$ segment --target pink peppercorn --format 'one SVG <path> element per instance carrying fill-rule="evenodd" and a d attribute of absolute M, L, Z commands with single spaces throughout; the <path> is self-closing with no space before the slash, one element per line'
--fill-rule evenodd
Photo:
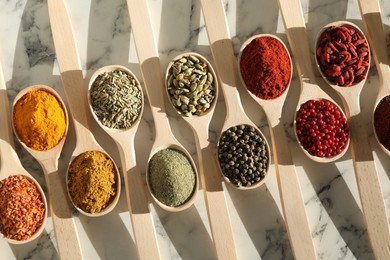
<path fill-rule="evenodd" d="M 340 154 L 345 148 L 349 138 L 349 131 L 346 119 L 343 114 L 337 106 L 328 100 L 309 100 L 301 106 L 296 115 L 296 132 L 298 139 L 305 150 L 307 150 L 311 155 L 319 157 L 326 157 L 328 158 Z"/>

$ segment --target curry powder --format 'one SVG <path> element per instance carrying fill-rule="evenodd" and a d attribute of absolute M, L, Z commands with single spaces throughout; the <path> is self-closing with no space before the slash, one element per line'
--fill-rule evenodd
<path fill-rule="evenodd" d="M 117 191 L 116 168 L 112 160 L 104 153 L 97 151 L 87 151 L 77 156 L 72 162 L 69 168 L 68 175 L 68 190 L 74 204 L 79 208 L 88 213 L 98 213 L 108 206 L 112 201 Z"/>

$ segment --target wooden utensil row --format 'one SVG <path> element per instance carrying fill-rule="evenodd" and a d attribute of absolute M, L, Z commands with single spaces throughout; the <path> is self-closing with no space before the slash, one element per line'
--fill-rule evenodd
<path fill-rule="evenodd" d="M 278 154 L 280 167 L 278 174 L 279 187 L 283 204 L 288 230 L 295 257 L 299 259 L 308 257 L 312 259 L 316 257 L 300 189 L 296 176 L 288 181 L 291 176 L 284 176 L 288 165 L 296 175 L 291 158 L 283 154 Z M 148 202 L 145 196 L 138 196 L 144 192 L 131 187 L 129 183 L 130 178 L 135 178 L 133 182 L 141 185 L 142 181 L 138 178 L 139 169 L 135 170 L 127 165 L 135 165 L 135 158 L 127 158 L 125 153 L 134 154 L 134 149 L 124 149 L 121 154 L 124 169 L 129 169 L 125 181 L 127 196 L 134 230 L 146 226 L 151 228 L 149 232 L 135 232 L 139 255 L 141 259 L 160 258 L 156 237 L 148 206 Z M 225 200 L 220 178 L 213 177 L 209 180 L 205 176 L 202 176 L 203 185 L 208 212 L 217 254 L 220 259 L 236 258 L 235 247 Z M 237 79 L 229 77 L 237 73 L 236 68 L 232 64 L 220 62 L 222 55 L 227 54 L 232 55 L 232 51 L 229 34 L 225 30 L 221 30 L 221 26 L 226 29 L 226 20 L 224 16 L 222 2 L 218 1 L 202 1 L 202 6 L 209 35 L 210 43 L 220 76 L 223 83 L 230 82 L 229 86 L 224 86 L 225 90 L 232 92 Z M 135 35 L 136 41 L 142 42 L 143 48 L 140 43 L 136 45 L 144 78 L 145 84 L 163 88 L 161 78 L 149 79 L 150 75 L 160 68 L 158 60 L 158 53 L 153 41 L 153 33 L 150 24 L 144 24 L 149 19 L 147 6 L 144 0 L 128 0 L 128 3 L 133 30 L 138 31 Z M 66 62 L 60 62 L 64 87 L 74 84 L 79 87 L 83 85 L 81 71 L 70 25 L 64 27 L 70 29 L 69 34 L 63 32 L 64 25 L 62 24 L 56 28 L 63 34 L 59 41 L 53 31 L 55 42 L 64 41 L 63 46 L 56 49 L 58 59 Z M 389 235 L 385 228 L 381 231 L 369 231 L 375 228 L 375 217 L 379 206 L 383 220 L 386 215 L 385 208 L 380 206 L 383 202 L 383 198 L 376 196 L 375 201 L 379 201 L 378 207 L 372 208 L 367 208 L 363 205 L 365 214 L 372 212 L 374 213 L 367 218 L 369 232 L 373 245 L 376 256 L 389 256 L 390 248 L 388 239 Z M 303 71 L 302 75 L 307 75 L 312 79 L 312 73 L 308 63 L 300 59 L 307 49 L 305 45 L 301 48 L 294 44 L 295 39 L 305 36 L 305 32 L 301 30 L 292 30 L 302 26 L 300 17 L 296 17 L 286 24 L 286 30 L 293 48 L 294 56 L 298 57 L 298 67 Z M 71 95 L 67 93 L 68 98 L 74 119 L 78 137 L 82 136 L 94 143 L 92 134 L 88 132 L 88 119 L 73 110 L 85 111 L 86 107 L 79 106 L 85 102 L 75 101 L 69 101 Z M 67 15 L 62 1 L 49 1 L 49 11 L 53 14 L 50 19 L 59 13 L 66 16 L 55 17 L 62 23 Z M 208 142 L 202 139 L 208 139 L 204 127 L 208 127 L 208 119 L 203 121 L 194 133 L 201 132 L 200 141 L 202 148 L 197 150 L 205 155 L 210 156 L 210 152 L 206 150 Z M 79 140 L 74 155 L 88 148 L 102 148 L 84 142 L 80 145 Z M 297 6 L 280 0 L 282 14 L 289 17 L 283 9 L 289 7 L 296 11 Z M 311 90 L 306 93 L 308 98 L 318 95 L 330 98 L 319 91 L 316 95 L 312 85 Z M 283 129 L 275 128 L 274 138 L 280 141 L 280 135 L 284 135 Z M 369 181 L 362 183 L 361 191 L 372 190 L 372 186 Z M 164 142 L 155 144 L 156 148 L 166 144 L 166 140 L 170 135 L 162 134 Z M 155 113 L 162 121 L 166 121 L 166 115 L 160 111 Z M 369 204 L 373 199 L 368 191 L 367 197 L 361 198 Z M 241 120 L 242 116 L 234 115 L 234 122 Z M 380 75 L 386 75 L 388 67 L 380 66 L 385 71 Z M 380 185 L 375 185 L 377 194 L 380 194 Z M 160 105 L 154 106 L 151 100 L 152 110 L 156 108 L 161 109 Z M 118 146 L 126 140 L 119 137 Z M 64 54 L 76 54 L 70 59 Z M 219 222 L 224 225 L 217 226 L 218 219 L 225 219 Z M 274 146 L 274 150 L 278 153 L 278 144 Z M 207 11 L 213 9 L 212 17 Z M 302 83 L 311 85 L 311 80 Z M 298 200 L 299 210 L 294 205 Z M 381 226 L 386 225 L 387 221 L 382 222 Z M 228 112 L 236 109 L 229 108 Z M 217 9 L 219 16 L 215 15 Z M 234 72 L 228 77 L 229 72 Z M 133 140 L 130 144 L 133 148 Z M 380 49 L 381 55 L 384 50 Z M 227 239 L 220 243 L 223 238 Z M 136 132 L 134 128 L 132 135 Z M 358 183 L 361 178 L 357 178 Z M 137 190 L 137 195 L 133 192 Z"/>

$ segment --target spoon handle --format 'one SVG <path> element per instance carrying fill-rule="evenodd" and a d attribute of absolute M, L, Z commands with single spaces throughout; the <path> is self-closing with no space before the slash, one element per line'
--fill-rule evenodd
<path fill-rule="evenodd" d="M 77 130 L 78 139 L 84 140 L 84 137 L 90 136 L 86 130 L 90 128 L 86 111 L 88 110 L 87 95 L 77 49 L 72 27 L 66 6 L 62 0 L 48 0 L 48 6 L 50 22 L 57 59 L 61 73 L 61 77 L 64 89 L 74 121 L 74 125 Z M 86 136 L 78 136 L 80 135 L 88 135 Z"/>
<path fill-rule="evenodd" d="M 11 125 L 10 114 L 10 110 L 9 103 L 6 86 L 2 69 L 1 62 L 0 65 L 0 158 L 1 162 L 0 167 L 0 175 L 1 173 L 0 179 L 7 176 L 7 172 L 11 173 L 17 171 L 18 169 L 22 169 L 22 165 L 21 165 L 17 155 L 13 147 L 13 137 Z M 6 161 L 5 158 L 9 158 Z"/>
<path fill-rule="evenodd" d="M 270 132 L 274 153 L 275 168 L 277 174 L 279 190 L 287 228 L 293 252 L 296 259 L 317 259 L 317 257 L 305 208 L 298 177 L 290 151 L 288 141 L 285 133 L 285 129 L 283 124 L 279 122 L 279 124 L 273 125 Z"/>
<path fill-rule="evenodd" d="M 157 137 L 160 135 L 171 135 L 166 131 L 170 129 L 164 102 L 164 92 L 163 90 L 164 82 L 157 47 L 155 40 L 150 17 L 146 0 L 127 0 L 128 9 L 131 23 L 131 28 L 134 34 L 135 43 L 137 51 L 138 58 L 141 66 L 141 70 L 147 95 L 151 107 L 153 118 L 156 126 L 156 141 L 160 140 L 164 141 L 165 137 Z"/>
<path fill-rule="evenodd" d="M 303 84 L 305 82 L 310 82 L 315 83 L 315 76 L 313 68 L 312 58 L 310 54 L 310 47 L 309 42 L 306 31 L 305 22 L 303 14 L 300 0 L 279 0 L 279 5 L 282 15 L 286 32 L 293 55 L 296 62 L 298 74 Z"/>
<path fill-rule="evenodd" d="M 3 145 L 1 146 L 2 148 L 6 146 L 13 146 L 13 139 L 10 116 L 10 111 L 9 102 L 8 98 L 6 85 L 4 77 L 2 67 L 0 62 L 0 117 L 1 121 L 0 126 L 0 142 L 4 142 L 8 145 Z"/>
<path fill-rule="evenodd" d="M 208 133 L 208 126 L 204 127 L 202 124 L 192 125 L 196 139 L 196 145 L 199 163 L 199 176 L 200 174 L 203 189 L 213 241 L 217 256 L 218 259 L 233 259 L 237 259 L 237 256 L 231 223 L 226 199 L 222 184 L 222 180 L 220 176 L 215 154 L 211 145 L 210 145 Z"/>
<path fill-rule="evenodd" d="M 58 168 L 58 162 L 57 158 L 52 158 L 40 162 L 45 174 L 45 178 L 50 196 L 49 202 L 50 206 L 50 211 L 56 237 L 56 241 L 61 259 L 83 259 L 81 247 L 74 219 L 71 210 L 72 207 L 62 184 L 62 180 Z"/>
<path fill-rule="evenodd" d="M 237 65 L 235 61 L 234 52 L 229 32 L 224 9 L 222 1 L 218 0 L 214 1 L 206 0 L 201 0 L 201 4 L 207 29 L 208 36 L 214 60 L 218 69 L 218 76 L 220 80 L 222 88 L 221 88 L 226 104 L 227 114 L 226 118 L 231 118 L 241 123 L 242 118 L 247 118 L 244 112 L 240 99 L 238 90 L 235 86 L 239 85 L 237 81 L 238 77 L 237 72 Z"/>
<path fill-rule="evenodd" d="M 350 119 L 351 150 L 357 184 L 368 233 L 372 248 L 376 259 L 390 259 L 390 229 L 384 201 L 380 184 L 379 178 L 368 137 L 368 134 L 365 127 L 362 123 L 364 121 L 358 104 L 353 97 L 347 97 L 343 101 L 348 103 L 347 115 Z"/>
<path fill-rule="evenodd" d="M 384 31 L 379 0 L 358 0 L 361 14 L 363 19 L 370 43 L 371 47 L 377 67 L 383 63 L 388 65 L 387 54 L 387 50 L 386 37 Z"/>
<path fill-rule="evenodd" d="M 381 83 L 378 98 L 381 99 L 385 95 L 390 94 L 390 70 L 388 60 L 388 56 L 386 38 L 384 30 L 383 25 L 381 14 L 380 4 L 378 0 L 359 0 L 359 4 L 360 10 L 367 33 L 368 39 L 371 45 L 371 49 L 382 84 Z"/>
<path fill-rule="evenodd" d="M 129 141 L 127 137 L 120 140 L 116 140 L 120 154 L 123 169 L 127 200 L 136 244 L 138 252 L 139 259 L 160 259 L 160 255 L 156 233 L 151 213 L 148 204 L 147 194 L 140 170 L 136 163 L 134 144 L 134 134 L 130 139 L 130 143 L 128 146 Z"/>

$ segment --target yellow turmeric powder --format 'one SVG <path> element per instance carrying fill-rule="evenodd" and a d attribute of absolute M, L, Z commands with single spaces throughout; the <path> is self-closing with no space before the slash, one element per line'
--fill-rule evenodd
<path fill-rule="evenodd" d="M 35 150 L 42 151 L 49 150 L 57 145 L 61 141 L 65 134 L 66 128 L 66 118 L 64 110 L 61 104 L 54 95 L 43 89 L 38 89 L 29 91 L 18 100 L 14 107 L 13 120 L 15 129 L 20 140 L 30 148 Z"/>

